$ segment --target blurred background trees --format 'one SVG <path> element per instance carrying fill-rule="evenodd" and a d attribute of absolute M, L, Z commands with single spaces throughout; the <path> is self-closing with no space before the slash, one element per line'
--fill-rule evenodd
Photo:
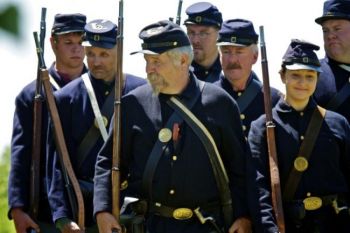
<path fill-rule="evenodd" d="M 1 29 L 11 34 L 16 37 L 19 37 L 19 11 L 17 6 L 13 4 L 7 4 L 1 9 L 0 7 L 0 29 Z"/>
<path fill-rule="evenodd" d="M 13 222 L 8 220 L 7 215 L 8 208 L 7 195 L 8 177 L 10 165 L 10 148 L 8 147 L 0 157 L 0 227 L 0 233 L 15 233 Z M 6 3 L 4 6 L 0 6 L 0 30 L 2 30 L 9 34 L 10 34 L 16 38 L 20 38 L 19 25 L 19 20 L 20 18 L 18 6 L 14 4 L 10 3 Z"/>

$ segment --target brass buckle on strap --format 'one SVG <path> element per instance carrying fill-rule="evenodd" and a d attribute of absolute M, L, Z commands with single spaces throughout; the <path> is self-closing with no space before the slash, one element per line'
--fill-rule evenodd
<path fill-rule="evenodd" d="M 173 217 L 178 220 L 183 220 L 190 219 L 193 215 L 193 211 L 191 209 L 187 208 L 178 208 L 173 211 Z"/>
<path fill-rule="evenodd" d="M 321 206 L 322 208 L 322 199 L 320 197 L 310 196 L 312 197 L 308 197 L 303 200 L 304 206 L 305 209 L 310 211 L 311 210 L 316 210 L 320 208 Z"/>

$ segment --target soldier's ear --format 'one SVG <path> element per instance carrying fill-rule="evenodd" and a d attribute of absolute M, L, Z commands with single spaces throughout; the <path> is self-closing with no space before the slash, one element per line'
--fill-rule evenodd
<path fill-rule="evenodd" d="M 286 84 L 286 79 L 285 74 L 280 74 L 281 80 L 283 84 Z"/>
<path fill-rule="evenodd" d="M 189 59 L 188 55 L 183 53 L 181 57 L 180 62 L 181 66 L 185 65 L 186 66 L 190 65 Z"/>
<path fill-rule="evenodd" d="M 284 71 L 283 69 L 279 71 L 280 77 L 283 84 L 287 84 L 286 83 L 285 80 L 286 82 L 285 78 L 286 80 L 285 73 L 285 69 Z"/>

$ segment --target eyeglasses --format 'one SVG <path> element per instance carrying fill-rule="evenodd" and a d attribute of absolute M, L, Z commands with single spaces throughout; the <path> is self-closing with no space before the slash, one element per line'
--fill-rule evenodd
<path fill-rule="evenodd" d="M 190 33 L 187 33 L 188 37 L 191 39 L 197 36 L 200 38 L 198 39 L 204 39 L 209 38 L 207 37 L 213 33 L 205 32 L 196 33 L 192 32 L 188 32 Z"/>

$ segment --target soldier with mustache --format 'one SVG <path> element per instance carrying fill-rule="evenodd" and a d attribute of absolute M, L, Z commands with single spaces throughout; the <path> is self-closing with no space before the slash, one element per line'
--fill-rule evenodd
<path fill-rule="evenodd" d="M 217 43 L 219 49 L 220 59 L 223 71 L 220 76 L 220 80 L 214 83 L 226 90 L 237 102 L 241 113 L 240 117 L 242 121 L 244 134 L 247 137 L 250 127 L 250 123 L 264 113 L 264 104 L 262 83 L 257 76 L 252 70 L 252 66 L 257 62 L 259 52 L 257 44 L 258 36 L 256 33 L 252 22 L 244 19 L 231 19 L 224 22 L 220 31 Z M 276 104 L 282 94 L 276 89 L 271 87 L 271 103 L 273 107 Z"/>

